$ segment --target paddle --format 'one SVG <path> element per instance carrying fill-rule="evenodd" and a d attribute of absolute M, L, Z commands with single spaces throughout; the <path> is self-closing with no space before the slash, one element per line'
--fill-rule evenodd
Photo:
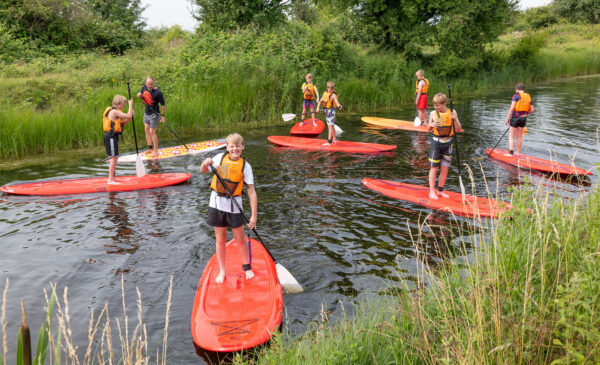
<path fill-rule="evenodd" d="M 490 151 L 490 154 L 489 152 L 488 157 L 490 156 L 493 151 L 497 146 L 509 130 L 510 129 L 510 125 L 507 129 L 497 142 L 494 146 Z"/>
<path fill-rule="evenodd" d="M 252 230 L 267 252 L 275 263 L 278 277 L 280 283 L 285 290 L 289 293 L 299 293 L 303 291 L 303 288 L 293 276 L 284 266 L 277 262 L 267 247 L 262 239 L 254 227 Z M 234 203 L 242 216 L 246 224 L 250 223 L 249 222 L 241 207 L 235 198 L 214 167 L 210 165 L 211 170 L 217 178 L 220 183 L 225 189 L 229 197 Z"/>
<path fill-rule="evenodd" d="M 136 149 L 136 173 L 137 177 L 142 177 L 146 174 L 144 165 L 139 154 L 137 139 L 135 126 L 133 114 L 131 119 L 133 127 L 134 137 Z M 130 83 L 128 80 L 127 84 L 129 99 L 130 101 L 131 99 Z"/>
<path fill-rule="evenodd" d="M 305 112 L 307 113 L 295 114 L 292 113 L 282 114 L 282 119 L 286 122 L 287 122 L 295 118 L 299 115 L 304 115 L 313 112 Z M 336 124 L 334 127 L 336 131 L 336 135 L 341 135 L 343 132 L 343 130 Z M 320 111 L 318 113 L 323 113 L 326 111 Z M 317 113 L 316 110 L 314 113 Z"/>
<path fill-rule="evenodd" d="M 183 143 L 183 142 L 172 129 L 166 122 L 164 123 L 167 127 L 180 143 L 182 143 L 187 150 L 189 151 L 189 149 L 185 143 Z"/>
<path fill-rule="evenodd" d="M 457 158 L 459 174 L 459 182 L 461 190 L 462 198 L 462 202 L 464 203 L 466 199 L 466 195 L 464 186 L 462 181 L 461 172 L 460 158 L 459 156 L 458 139 L 456 134 L 453 139 L 454 140 Z M 448 91 L 450 104 L 450 108 L 452 115 L 453 113 L 453 106 L 451 92 L 451 87 L 449 83 L 448 85 Z M 456 130 L 454 122 L 454 118 L 453 117 L 451 118 L 452 122 L 452 127 L 455 132 L 456 132 Z"/>
<path fill-rule="evenodd" d="M 422 123 L 418 115 L 418 111 L 417 109 L 416 114 L 413 125 L 416 126 L 421 126 Z"/>

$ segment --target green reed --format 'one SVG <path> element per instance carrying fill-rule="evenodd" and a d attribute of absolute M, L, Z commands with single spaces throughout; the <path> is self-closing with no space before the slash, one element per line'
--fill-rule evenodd
<path fill-rule="evenodd" d="M 496 223 L 482 221 L 470 234 L 469 251 L 463 246 L 463 254 L 470 259 L 433 270 L 423 255 L 418 255 L 420 276 L 417 284 L 405 281 L 396 295 L 373 296 L 361 305 L 353 318 L 347 318 L 344 313 L 335 325 L 327 326 L 322 321 L 308 334 L 298 339 L 287 342 L 278 339 L 255 363 L 303 364 L 308 363 L 331 364 L 417 363 L 504 364 L 526 363 L 545 364 L 596 363 L 600 361 L 600 264 L 600 193 L 597 185 L 594 191 L 570 201 L 559 198 L 551 199 L 550 193 L 542 192 L 541 185 L 537 189 L 530 187 L 512 193 L 512 204 L 516 207 L 510 215 L 506 214 Z M 415 244 L 427 228 L 425 222 L 415 235 Z"/>

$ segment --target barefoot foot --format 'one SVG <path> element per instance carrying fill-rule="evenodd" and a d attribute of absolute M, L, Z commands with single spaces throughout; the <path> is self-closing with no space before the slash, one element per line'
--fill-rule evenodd
<path fill-rule="evenodd" d="M 119 185 L 122 183 L 116 180 L 108 180 L 108 182 L 106 182 L 110 185 Z"/>
<path fill-rule="evenodd" d="M 446 193 L 442 191 L 440 191 L 439 194 L 441 196 L 444 198 L 449 198 L 449 195 Z"/>
<path fill-rule="evenodd" d="M 215 280 L 216 283 L 223 283 L 225 278 L 225 272 L 223 272 L 221 271 Z"/>
<path fill-rule="evenodd" d="M 438 197 L 434 191 L 430 191 L 429 196 L 430 199 L 434 200 L 438 200 Z"/>
<path fill-rule="evenodd" d="M 252 279 L 255 275 L 252 270 L 248 270 L 246 271 L 245 272 L 246 278 L 247 280 Z"/>

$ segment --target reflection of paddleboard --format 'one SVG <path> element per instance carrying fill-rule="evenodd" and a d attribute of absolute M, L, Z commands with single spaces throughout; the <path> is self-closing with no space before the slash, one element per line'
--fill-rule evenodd
<path fill-rule="evenodd" d="M 224 148 L 226 144 L 224 140 L 212 140 L 187 144 L 186 144 L 190 151 L 183 145 L 161 148 L 158 151 L 158 156 L 151 157 L 145 153 L 140 153 L 141 160 L 158 160 L 167 158 L 212 151 L 220 148 Z M 119 156 L 118 162 L 136 162 L 136 154 Z"/>
<path fill-rule="evenodd" d="M 449 196 L 449 198 L 444 198 L 440 196 L 438 200 L 433 200 L 429 198 L 429 187 L 402 183 L 388 180 L 384 180 L 365 178 L 361 181 L 366 187 L 396 199 L 409 201 L 432 209 L 446 211 L 457 215 L 466 216 L 497 217 L 500 212 L 511 209 L 510 204 L 494 200 L 470 195 L 466 195 L 465 202 L 463 205 L 461 193 L 457 193 L 449 191 L 445 191 Z"/>
<path fill-rule="evenodd" d="M 269 136 L 268 140 L 274 144 L 293 148 L 328 151 L 355 153 L 373 153 L 391 151 L 398 147 L 394 145 L 389 145 L 370 143 L 343 141 L 338 141 L 334 144 L 328 145 L 323 145 L 328 141 L 320 139 L 284 136 Z"/>
<path fill-rule="evenodd" d="M 281 324 L 283 313 L 283 292 L 277 276 L 276 265 L 260 242 L 251 238 L 251 264 L 255 277 L 247 281 L 242 266 L 242 259 L 237 246 L 232 240 L 226 245 L 226 277 L 223 283 L 219 284 L 214 281 L 220 272 L 216 254 L 208 262 L 201 277 L 194 301 L 191 320 L 191 327 L 194 343 L 205 350 L 220 352 L 238 351 L 255 347 L 268 341 Z"/>
<path fill-rule="evenodd" d="M 145 175 L 139 179 L 137 176 L 119 176 L 115 179 L 121 184 L 107 184 L 107 177 L 46 181 L 4 186 L 0 188 L 0 190 L 6 193 L 24 195 L 58 195 L 103 192 L 110 192 L 127 191 L 162 187 L 177 184 L 187 180 L 191 177 L 191 174 L 185 173 L 165 173 L 161 174 L 153 174 Z"/>
<path fill-rule="evenodd" d="M 544 172 L 555 173 L 566 175 L 594 175 L 591 171 L 586 170 L 569 165 L 526 155 L 521 154 L 519 155 L 511 155 L 505 150 L 496 148 L 492 152 L 492 149 L 487 149 L 486 153 L 491 158 L 522 168 L 535 170 Z"/>
<path fill-rule="evenodd" d="M 324 122 L 318 119 L 315 119 L 316 126 L 313 123 L 313 118 L 310 118 L 303 121 L 300 121 L 293 126 L 290 131 L 290 136 L 305 137 L 309 138 L 316 137 L 325 130 L 325 126 Z"/>
<path fill-rule="evenodd" d="M 369 124 L 378 126 L 390 129 L 399 129 L 413 131 L 421 132 L 430 133 L 427 127 L 423 125 L 419 126 L 414 126 L 414 122 L 410 121 L 399 120 L 375 117 L 362 117 L 361 120 Z M 457 130 L 457 132 L 464 132 L 464 130 Z"/>

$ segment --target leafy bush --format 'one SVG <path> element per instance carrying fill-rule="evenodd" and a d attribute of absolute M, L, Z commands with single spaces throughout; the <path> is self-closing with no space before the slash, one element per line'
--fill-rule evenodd
<path fill-rule="evenodd" d="M 512 62 L 519 63 L 525 65 L 529 64 L 534 58 L 540 50 L 546 43 L 546 34 L 539 32 L 526 32 L 521 38 L 515 45 L 511 51 L 510 57 Z"/>

